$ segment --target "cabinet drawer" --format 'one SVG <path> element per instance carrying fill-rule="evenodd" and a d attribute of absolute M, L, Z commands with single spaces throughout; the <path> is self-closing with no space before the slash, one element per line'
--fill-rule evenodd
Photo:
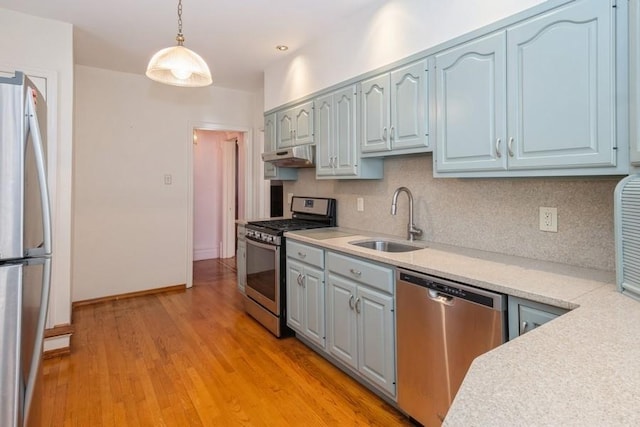
<path fill-rule="evenodd" d="M 392 268 L 376 264 L 356 258 L 351 257 L 331 252 L 327 253 L 327 266 L 330 271 L 366 285 L 389 293 L 393 293 L 393 282 L 394 274 Z"/>
<path fill-rule="evenodd" d="M 308 264 L 316 266 L 320 268 L 324 268 L 324 253 L 322 249 L 287 240 L 286 249 L 286 253 L 287 257 L 295 259 Z"/>

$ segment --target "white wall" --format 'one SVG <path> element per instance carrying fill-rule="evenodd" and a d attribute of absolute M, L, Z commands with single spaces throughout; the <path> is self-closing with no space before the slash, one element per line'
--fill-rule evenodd
<path fill-rule="evenodd" d="M 191 266 L 187 265 L 188 237 L 188 168 L 192 147 L 192 130 L 195 123 L 213 123 L 227 129 L 253 129 L 255 94 L 214 87 L 195 89 L 176 88 L 152 82 L 143 76 L 116 72 L 76 65 L 75 176 L 75 204 L 73 290 L 71 298 L 75 301 L 186 283 Z M 164 174 L 171 174 L 174 182 L 171 186 L 164 185 Z"/>
<path fill-rule="evenodd" d="M 494 0 L 488 1 L 466 0 L 390 0 L 363 10 L 344 21 L 338 21 L 333 28 L 328 28 L 320 40 L 304 47 L 268 67 L 265 71 L 265 90 L 264 111 L 268 110 L 356 76 L 393 62 L 540 3 L 545 0 Z"/>
<path fill-rule="evenodd" d="M 39 18 L 6 10 L 0 8 L 0 66 L 6 70 L 11 69 L 36 70 L 56 77 L 57 85 L 54 89 L 57 99 L 55 107 L 57 114 L 53 121 L 58 125 L 55 134 L 49 136 L 49 165 L 50 187 L 54 190 L 51 201 L 53 218 L 53 245 L 52 290 L 47 327 L 71 323 L 70 293 L 71 271 L 71 226 L 73 122 L 72 118 L 73 106 L 73 51 L 72 26 L 65 23 Z"/>

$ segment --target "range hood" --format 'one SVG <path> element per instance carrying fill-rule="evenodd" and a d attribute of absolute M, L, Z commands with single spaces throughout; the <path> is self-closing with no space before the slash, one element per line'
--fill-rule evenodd
<path fill-rule="evenodd" d="M 263 161 L 271 163 L 279 167 L 297 168 L 314 167 L 315 145 L 306 144 L 282 149 L 270 152 L 263 153 L 262 156 Z"/>

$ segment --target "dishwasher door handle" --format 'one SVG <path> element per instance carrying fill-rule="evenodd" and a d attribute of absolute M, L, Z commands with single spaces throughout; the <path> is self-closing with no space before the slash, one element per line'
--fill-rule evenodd
<path fill-rule="evenodd" d="M 434 290 L 430 289 L 429 289 L 427 294 L 428 294 L 429 299 L 430 299 L 435 302 L 449 306 L 452 306 L 453 304 L 454 297 L 442 294 Z"/>

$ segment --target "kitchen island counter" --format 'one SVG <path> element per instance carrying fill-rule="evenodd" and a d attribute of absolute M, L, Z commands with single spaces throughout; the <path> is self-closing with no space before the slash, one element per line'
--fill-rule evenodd
<path fill-rule="evenodd" d="M 397 237 L 340 228 L 325 229 L 339 234 L 339 238 L 302 231 L 287 233 L 289 238 L 372 260 L 453 280 L 523 298 L 573 310 L 568 313 L 477 358 L 471 366 L 444 422 L 444 426 L 529 425 L 640 425 L 640 414 L 635 403 L 640 401 L 640 371 L 634 368 L 634 362 L 640 359 L 640 338 L 636 325 L 640 324 L 640 303 L 616 292 L 614 273 L 427 242 L 417 242 L 426 246 L 413 252 L 389 253 L 353 246 L 350 242 L 378 237 L 402 240 Z"/>

